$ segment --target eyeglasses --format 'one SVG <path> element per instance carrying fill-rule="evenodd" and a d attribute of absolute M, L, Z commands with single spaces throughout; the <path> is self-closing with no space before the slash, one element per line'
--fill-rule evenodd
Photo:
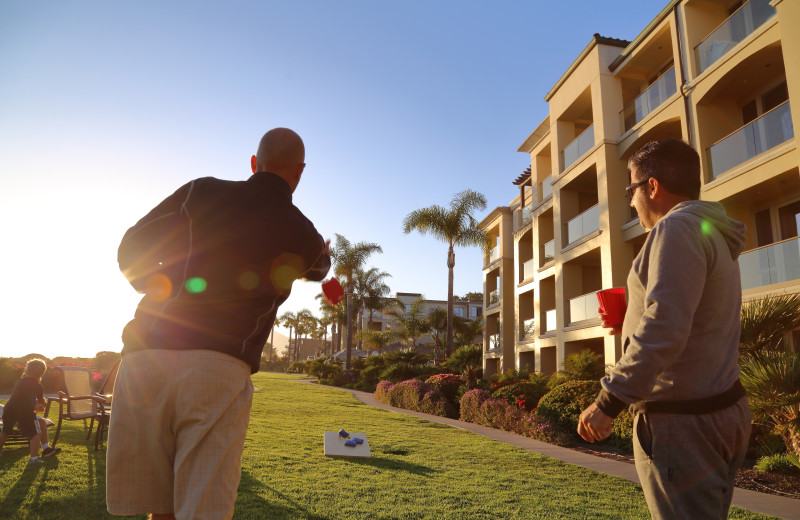
<path fill-rule="evenodd" d="M 630 184 L 625 187 L 626 192 L 626 196 L 630 199 L 632 198 L 635 192 L 636 188 L 637 188 L 645 184 L 649 181 L 650 177 L 638 182 Z"/>

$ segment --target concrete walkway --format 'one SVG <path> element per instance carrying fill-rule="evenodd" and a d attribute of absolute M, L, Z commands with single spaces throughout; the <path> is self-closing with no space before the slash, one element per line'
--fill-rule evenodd
<path fill-rule="evenodd" d="M 548 444 L 515 434 L 471 423 L 389 406 L 379 401 L 371 393 L 352 390 L 348 390 L 362 403 L 389 411 L 415 416 L 431 421 L 448 425 L 475 433 L 491 439 L 518 447 L 531 452 L 537 453 L 572 464 L 640 483 L 634 465 Z M 800 520 L 800 500 L 747 490 L 735 487 L 732 504 L 745 509 L 789 520 Z"/>

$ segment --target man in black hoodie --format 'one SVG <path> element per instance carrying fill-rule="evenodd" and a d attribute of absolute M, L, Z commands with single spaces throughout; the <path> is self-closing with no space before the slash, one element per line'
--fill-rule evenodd
<path fill-rule="evenodd" d="M 331 266 L 327 243 L 291 200 L 306 165 L 302 139 L 290 129 L 277 128 L 265 133 L 251 162 L 252 175 L 247 181 L 228 181 L 207 177 L 189 182 L 159 204 L 125 234 L 118 251 L 119 266 L 133 287 L 144 295 L 132 321 L 124 328 L 122 361 L 115 387 L 107 453 L 107 509 L 117 515 L 153 513 L 153 518 L 232 518 L 241 469 L 241 458 L 253 391 L 249 375 L 258 371 L 262 351 L 280 304 L 286 300 L 296 279 L 322 281 Z"/>
<path fill-rule="evenodd" d="M 726 518 L 732 497 L 736 472 L 742 463 L 749 438 L 751 415 L 739 378 L 738 349 L 740 326 L 741 293 L 738 257 L 743 248 L 745 225 L 726 216 L 721 203 L 700 201 L 700 167 L 698 154 L 684 141 L 670 140 L 648 143 L 628 160 L 632 183 L 626 188 L 643 227 L 651 231 L 634 261 L 627 280 L 628 306 L 622 329 L 611 331 L 622 336 L 623 356 L 601 383 L 603 388 L 594 403 L 580 415 L 578 433 L 590 443 L 610 436 L 613 418 L 628 405 L 634 414 L 634 452 L 637 471 L 653 518 Z"/>

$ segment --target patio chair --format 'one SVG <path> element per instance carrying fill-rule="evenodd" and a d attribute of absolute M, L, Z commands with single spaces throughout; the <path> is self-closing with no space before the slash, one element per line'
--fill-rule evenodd
<path fill-rule="evenodd" d="M 98 424 L 95 439 L 95 451 L 99 451 L 99 444 L 102 440 L 103 432 L 107 430 L 109 424 L 114 387 L 121 360 L 118 360 L 110 371 L 100 389 L 99 394 L 106 400 L 108 404 L 101 407 L 101 415 L 95 417 Z M 91 434 L 91 425 L 90 432 Z"/>
<path fill-rule="evenodd" d="M 64 391 L 58 391 L 58 398 L 51 398 L 48 403 L 48 413 L 50 404 L 54 401 L 59 403 L 59 416 L 56 431 L 51 444 L 55 447 L 59 436 L 63 420 L 82 420 L 91 419 L 86 439 L 90 439 L 95 419 L 105 422 L 106 408 L 111 405 L 105 397 L 95 392 L 92 386 L 92 373 L 88 368 L 75 366 L 60 366 L 55 368 L 62 373 L 64 382 Z M 99 439 L 96 437 L 96 448 Z"/>
<path fill-rule="evenodd" d="M 29 439 L 21 434 L 15 426 L 13 430 L 9 433 L 5 446 L 14 445 L 20 445 L 29 446 Z M 0 404 L 0 430 L 2 430 L 3 425 L 2 414 L 4 405 Z"/>

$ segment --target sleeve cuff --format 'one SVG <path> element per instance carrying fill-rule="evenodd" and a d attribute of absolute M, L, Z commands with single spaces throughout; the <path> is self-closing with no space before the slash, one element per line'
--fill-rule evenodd
<path fill-rule="evenodd" d="M 596 398 L 595 403 L 600 410 L 606 415 L 612 418 L 616 418 L 628 405 L 603 388 Z"/>

